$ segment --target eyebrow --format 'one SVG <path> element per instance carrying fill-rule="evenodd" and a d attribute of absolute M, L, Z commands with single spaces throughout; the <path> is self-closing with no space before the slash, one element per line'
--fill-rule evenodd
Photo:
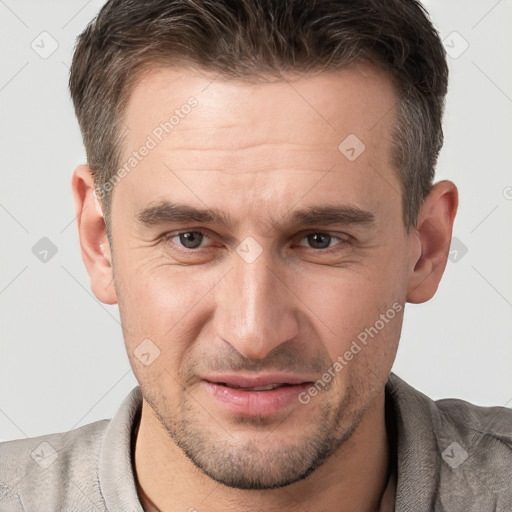
<path fill-rule="evenodd" d="M 326 206 L 322 207 L 315 207 L 296 211 L 292 214 L 291 221 L 292 224 L 302 224 L 306 225 L 317 224 L 329 225 L 336 224 L 354 224 L 369 225 L 374 223 L 375 219 L 375 215 L 371 212 L 352 206 Z"/>
<path fill-rule="evenodd" d="M 227 214 L 214 209 L 200 209 L 186 205 L 176 204 L 165 201 L 157 205 L 146 208 L 139 212 L 137 217 L 139 221 L 148 226 L 152 226 L 157 224 L 174 222 L 178 223 L 193 222 L 220 224 L 224 224 L 228 225 L 232 224 L 231 220 Z"/>
<path fill-rule="evenodd" d="M 235 224 L 229 215 L 219 210 L 209 208 L 199 209 L 191 206 L 164 201 L 156 205 L 145 208 L 137 214 L 137 219 L 146 226 L 153 226 L 165 223 L 183 223 L 192 222 L 218 224 L 223 224 L 229 227 Z M 297 210 L 278 222 L 271 222 L 275 227 L 279 224 L 288 223 L 294 225 L 312 225 L 317 224 L 326 225 L 341 224 L 345 225 L 349 224 L 372 225 L 375 220 L 375 215 L 371 212 L 349 205 L 329 206 L 314 207 Z"/>

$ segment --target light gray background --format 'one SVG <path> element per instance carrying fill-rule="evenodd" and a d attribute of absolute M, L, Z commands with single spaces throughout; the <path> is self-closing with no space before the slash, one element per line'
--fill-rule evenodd
<path fill-rule="evenodd" d="M 75 38 L 104 3 L 98 0 L 80 1 L 0 0 L 0 47 L 2 51 L 0 74 L 0 218 L 2 238 L 0 281 L 1 338 L 0 343 L 0 439 L 6 440 L 66 430 L 111 416 L 127 393 L 137 384 L 125 353 L 116 307 L 102 305 L 92 295 L 81 258 L 70 189 L 71 172 L 86 159 L 67 88 L 68 70 Z M 452 56 L 449 60 L 451 79 L 445 122 L 445 144 L 438 167 L 438 179 L 450 178 L 459 186 L 461 201 L 454 234 L 458 241 L 437 296 L 426 305 L 407 305 L 402 341 L 393 371 L 432 398 L 458 397 L 483 405 L 512 405 L 511 281 L 512 137 L 512 2 L 508 0 L 431 0 L 425 2 Z M 42 237 L 48 237 L 59 251 L 45 263 L 39 260 L 31 250 Z M 42 53 L 51 51 L 54 38 L 59 47 L 44 59 L 30 45 Z"/>

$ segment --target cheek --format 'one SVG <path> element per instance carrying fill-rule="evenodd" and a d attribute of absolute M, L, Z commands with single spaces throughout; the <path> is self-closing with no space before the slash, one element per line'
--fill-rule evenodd
<path fill-rule="evenodd" d="M 359 363 L 377 361 L 380 357 L 390 361 L 394 358 L 401 330 L 403 308 L 407 287 L 407 275 L 405 258 L 397 256 L 397 252 L 389 250 L 389 254 L 379 252 L 379 258 L 356 269 L 329 269 L 323 272 L 302 274 L 296 281 L 297 288 L 296 295 L 300 297 L 311 320 L 314 323 L 332 362 L 341 356 L 344 362 L 348 361 L 353 368 L 358 365 L 350 363 L 357 359 Z"/>
<path fill-rule="evenodd" d="M 132 370 L 144 393 L 149 398 L 163 410 L 176 410 L 182 397 L 180 384 L 184 383 L 186 376 L 182 372 L 188 368 L 187 360 L 204 325 L 208 322 L 209 314 L 207 302 L 201 297 L 208 296 L 209 284 L 207 280 L 192 280 L 184 273 L 180 274 L 175 268 L 166 272 L 141 272 L 125 276 L 122 282 L 122 301 L 118 302 L 123 328 L 125 345 Z"/>
<path fill-rule="evenodd" d="M 126 346 L 130 357 L 143 339 L 151 339 L 161 352 L 159 359 L 170 367 L 178 367 L 186 351 L 194 341 L 212 313 L 211 292 L 223 274 L 217 270 L 180 267 L 175 265 L 154 264 L 150 261 L 137 261 L 133 257 L 124 261 L 116 261 L 115 270 L 116 287 Z"/>

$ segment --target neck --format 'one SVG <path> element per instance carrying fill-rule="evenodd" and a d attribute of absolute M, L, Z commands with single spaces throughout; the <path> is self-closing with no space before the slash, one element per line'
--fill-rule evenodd
<path fill-rule="evenodd" d="M 299 509 L 305 512 L 321 510 L 342 510 L 364 512 L 373 512 L 393 510 L 394 478 L 389 479 L 389 454 L 385 417 L 384 392 L 373 403 L 350 438 L 329 459 L 306 478 L 283 488 L 262 491 L 234 489 L 215 482 L 195 466 L 174 443 L 155 416 L 150 406 L 144 400 L 140 425 L 135 444 L 135 467 L 142 505 L 147 512 L 195 510 L 251 512 L 261 510 L 280 512 Z"/>

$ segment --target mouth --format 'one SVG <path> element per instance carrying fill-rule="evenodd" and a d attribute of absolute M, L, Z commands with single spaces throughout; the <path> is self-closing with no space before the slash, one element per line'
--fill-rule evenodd
<path fill-rule="evenodd" d="M 210 375 L 203 377 L 203 379 L 212 383 L 234 388 L 265 388 L 271 386 L 289 386 L 298 385 L 311 382 L 309 379 L 294 375 L 285 373 L 270 373 L 253 376 L 254 375 L 230 374 Z"/>
<path fill-rule="evenodd" d="M 234 389 L 238 389 L 246 391 L 268 391 L 282 387 L 291 386 L 294 384 L 282 383 L 272 383 L 267 385 L 259 386 L 239 386 L 239 385 L 220 382 L 216 383 L 216 384 L 225 386 Z"/>
<path fill-rule="evenodd" d="M 229 375 L 207 376 L 202 381 L 211 399 L 220 407 L 230 413 L 242 416 L 267 416 L 301 405 L 298 399 L 299 394 L 312 384 L 312 381 L 300 377 L 284 374 L 270 374 L 255 376 Z"/>

